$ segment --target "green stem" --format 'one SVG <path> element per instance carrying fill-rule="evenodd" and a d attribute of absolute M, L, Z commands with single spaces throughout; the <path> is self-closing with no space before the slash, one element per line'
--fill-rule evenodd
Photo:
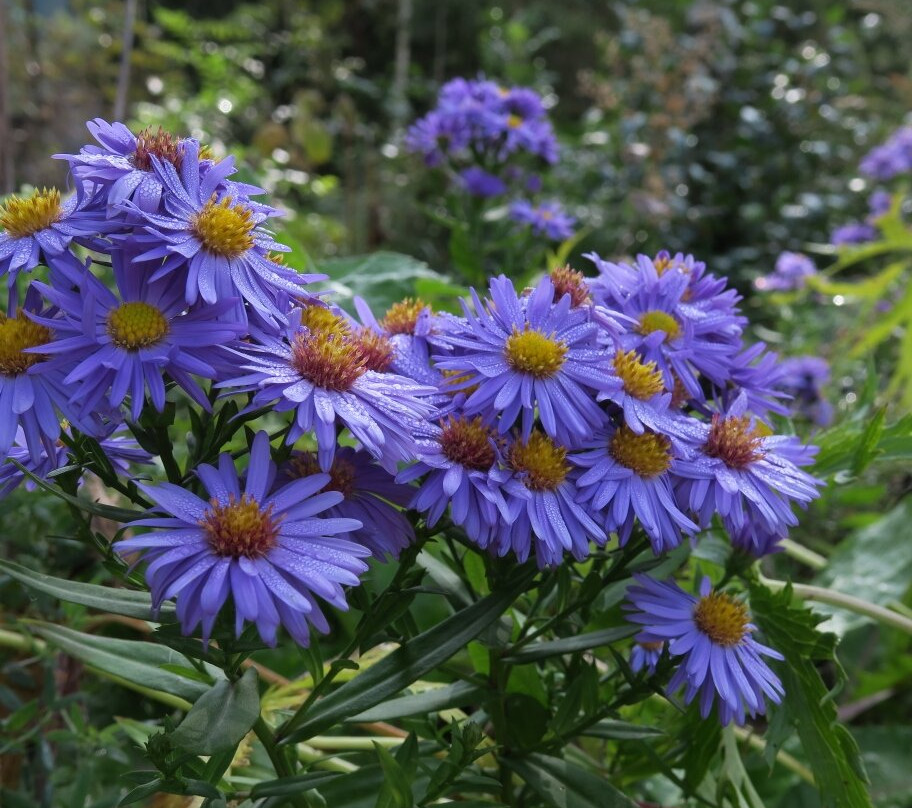
<path fill-rule="evenodd" d="M 813 772 L 790 754 L 781 749 L 774 755 L 777 762 L 797 775 L 812 786 L 816 785 Z M 747 744 L 763 754 L 766 750 L 767 744 L 765 740 L 744 727 L 735 726 L 733 730 L 737 740 Z"/>
<path fill-rule="evenodd" d="M 259 716 L 253 726 L 254 732 L 266 751 L 279 778 L 294 776 L 295 772 L 293 765 L 283 752 L 277 745 L 272 732 L 263 718 Z M 302 793 L 291 797 L 291 802 L 300 808 L 313 808 L 303 792 Z"/>
<path fill-rule="evenodd" d="M 811 585 L 792 583 L 791 587 L 795 595 L 803 599 L 826 603 L 869 617 L 878 622 L 897 628 L 912 636 L 912 619 L 889 609 L 849 595 L 825 588 Z M 789 585 L 785 581 L 773 580 L 760 576 L 760 582 L 776 593 Z"/>
<path fill-rule="evenodd" d="M 810 567 L 815 570 L 820 570 L 827 566 L 827 559 L 821 555 L 788 538 L 784 538 L 779 543 L 786 555 Z"/>

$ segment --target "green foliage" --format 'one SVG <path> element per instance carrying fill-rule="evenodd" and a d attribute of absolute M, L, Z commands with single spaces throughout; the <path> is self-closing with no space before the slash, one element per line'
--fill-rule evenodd
<path fill-rule="evenodd" d="M 814 627 L 819 620 L 809 612 L 791 605 L 792 594 L 790 588 L 774 594 L 761 587 L 753 587 L 751 591 L 751 606 L 756 620 L 771 644 L 785 656 L 786 662 L 778 668 L 786 693 L 781 706 L 772 711 L 771 729 L 777 733 L 767 741 L 775 748 L 781 745 L 786 733 L 796 729 L 814 775 L 825 808 L 862 808 L 873 805 L 866 785 L 867 779 L 857 743 L 846 728 L 838 723 L 833 691 L 824 683 L 815 663 L 824 662 L 834 663 L 836 637 L 831 634 L 820 634 Z M 845 678 L 841 668 L 836 662 L 837 688 L 841 687 Z"/>

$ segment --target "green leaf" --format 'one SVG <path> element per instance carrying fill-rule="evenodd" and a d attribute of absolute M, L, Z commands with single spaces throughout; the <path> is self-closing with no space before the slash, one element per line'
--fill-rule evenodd
<path fill-rule="evenodd" d="M 501 762 L 514 771 L 552 808 L 635 808 L 636 804 L 611 785 L 604 776 L 597 775 L 565 760 L 540 754 L 532 754 L 522 758 L 501 758 Z"/>
<path fill-rule="evenodd" d="M 377 797 L 376 808 L 411 808 L 413 801 L 410 780 L 399 761 L 380 745 L 375 743 L 374 746 L 384 774 L 384 783 Z"/>
<path fill-rule="evenodd" d="M 865 766 L 870 775 L 872 797 L 878 808 L 908 808 L 912 803 L 912 778 L 909 773 L 909 751 L 912 747 L 912 726 L 895 724 L 887 726 L 864 726 L 853 729 L 853 735 L 861 748 Z"/>
<path fill-rule="evenodd" d="M 827 567 L 818 574 L 814 584 L 851 594 L 864 600 L 883 606 L 903 599 L 912 581 L 912 544 L 896 538 L 905 535 L 912 520 L 912 499 L 907 498 L 891 511 L 872 524 L 847 536 L 837 547 L 830 558 Z M 814 610 L 833 616 L 828 627 L 841 634 L 865 624 L 871 619 L 826 604 L 814 603 Z"/>
<path fill-rule="evenodd" d="M 259 696 L 256 671 L 251 666 L 236 682 L 220 681 L 198 698 L 181 723 L 172 734 L 173 741 L 178 745 L 197 754 L 212 755 L 235 748 L 250 730 L 259 715 Z"/>
<path fill-rule="evenodd" d="M 13 562 L 0 560 L 0 570 L 16 580 L 36 590 L 61 600 L 120 615 L 157 622 L 174 619 L 174 606 L 170 603 L 164 603 L 158 616 L 153 616 L 150 595 L 144 592 L 109 587 L 58 578 L 34 571 Z"/>
<path fill-rule="evenodd" d="M 162 777 L 156 777 L 147 783 L 137 786 L 127 793 L 119 802 L 117 806 L 125 806 L 133 804 L 160 791 L 164 781 Z"/>
<path fill-rule="evenodd" d="M 512 584 L 461 610 L 443 622 L 415 637 L 392 653 L 313 705 L 297 724 L 294 718 L 287 724 L 285 742 L 304 740 L 329 728 L 340 721 L 363 712 L 402 690 L 447 660 L 504 613 L 520 593 L 526 590 L 534 573 L 525 568 L 514 579 Z"/>
<path fill-rule="evenodd" d="M 269 797 L 276 797 L 297 795 L 309 790 L 319 787 L 343 776 L 334 772 L 315 772 L 306 774 L 260 782 L 253 786 L 250 795 L 253 800 Z"/>
<path fill-rule="evenodd" d="M 504 698 L 504 713 L 508 718 L 506 727 L 509 745 L 522 750 L 534 748 L 546 734 L 551 716 L 549 711 L 535 698 L 523 693 L 508 693 Z"/>
<path fill-rule="evenodd" d="M 879 452 L 878 446 L 883 433 L 886 414 L 886 408 L 880 408 L 868 422 L 862 434 L 855 452 L 851 470 L 853 475 L 857 476 L 873 461 Z"/>
<path fill-rule="evenodd" d="M 443 687 L 436 687 L 414 694 L 389 700 L 361 713 L 350 717 L 348 721 L 366 723 L 380 721 L 387 721 L 413 715 L 425 714 L 468 704 L 475 700 L 483 690 L 480 686 L 467 682 L 457 682 Z"/>
<path fill-rule="evenodd" d="M 189 667 L 190 663 L 186 657 L 167 647 L 146 642 L 125 640 L 86 634 L 60 626 L 38 623 L 33 625 L 33 630 L 55 646 L 92 667 L 143 687 L 168 693 L 193 702 L 210 689 L 204 684 L 164 670 L 162 666 L 170 664 Z"/>
<path fill-rule="evenodd" d="M 319 264 L 315 270 L 328 274 L 330 280 L 324 284 L 332 290 L 334 299 L 346 308 L 351 308 L 351 301 L 354 296 L 360 296 L 368 301 L 378 318 L 394 303 L 416 294 L 416 284 L 419 280 L 432 281 L 449 288 L 449 279 L 429 268 L 427 264 L 410 256 L 393 252 L 380 251 L 371 254 L 332 259 Z"/>
<path fill-rule="evenodd" d="M 606 719 L 584 730 L 581 734 L 592 737 L 614 740 L 644 740 L 658 738 L 666 736 L 666 731 L 653 727 L 648 727 L 619 720 Z"/>
<path fill-rule="evenodd" d="M 634 626 L 622 626 L 578 635 L 564 639 L 539 643 L 522 648 L 514 653 L 504 655 L 504 661 L 513 664 L 522 664 L 536 661 L 550 657 L 577 652 L 613 643 L 631 636 L 639 630 Z"/>
<path fill-rule="evenodd" d="M 760 586 L 752 586 L 750 599 L 754 620 L 764 632 L 770 644 L 785 656 L 785 662 L 775 668 L 782 678 L 785 696 L 780 706 L 771 705 L 770 709 L 774 723 L 777 711 L 785 711 L 789 722 L 776 722 L 777 726 L 790 723 L 795 725 L 811 770 L 814 774 L 824 804 L 830 808 L 873 808 L 866 786 L 867 781 L 857 744 L 847 729 L 837 722 L 836 706 L 814 663 L 823 660 L 834 663 L 835 637 L 830 634 L 821 634 L 814 628 L 820 619 L 807 610 L 791 606 L 792 594 L 790 586 L 775 594 Z M 773 741 L 777 746 L 783 739 L 774 737 Z"/>

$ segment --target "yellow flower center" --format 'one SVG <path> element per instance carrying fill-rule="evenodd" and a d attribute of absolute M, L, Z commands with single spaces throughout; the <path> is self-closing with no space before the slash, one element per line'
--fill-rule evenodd
<path fill-rule="evenodd" d="M 215 500 L 211 500 L 211 508 L 199 523 L 205 529 L 209 543 L 215 553 L 221 557 L 241 558 L 260 558 L 276 545 L 278 537 L 278 522 L 272 518 L 272 505 L 264 511 L 258 502 L 245 494 L 238 500 L 232 497 L 227 505 L 221 505 Z"/>
<path fill-rule="evenodd" d="M 419 298 L 407 298 L 394 304 L 389 308 L 384 317 L 380 322 L 381 327 L 390 335 L 399 334 L 414 334 L 416 329 L 417 321 L 423 310 L 430 307 Z"/>
<path fill-rule="evenodd" d="M 169 323 L 162 311 L 150 304 L 136 301 L 123 303 L 115 309 L 111 310 L 107 319 L 107 332 L 116 346 L 130 351 L 135 351 L 156 344 L 170 332 Z"/>
<path fill-rule="evenodd" d="M 520 372 L 527 373 L 537 378 L 548 378 L 554 376 L 563 365 L 567 349 L 566 344 L 527 326 L 521 332 L 514 326 L 513 332 L 505 343 L 505 357 L 510 366 Z"/>
<path fill-rule="evenodd" d="M 680 336 L 681 330 L 680 324 L 672 315 L 660 310 L 653 310 L 645 312 L 641 317 L 636 331 L 644 336 L 659 331 L 665 332 L 665 342 L 676 339 Z"/>
<path fill-rule="evenodd" d="M 328 491 L 339 491 L 347 498 L 353 494 L 356 470 L 354 464 L 336 455 L 329 472 L 330 482 L 321 490 Z M 288 462 L 288 473 L 295 478 L 302 478 L 317 474 L 322 473 L 316 454 L 308 451 L 295 452 Z"/>
<path fill-rule="evenodd" d="M 523 123 L 523 118 L 516 114 L 511 114 L 507 120 L 507 124 L 509 128 L 514 129 L 519 128 Z"/>
<path fill-rule="evenodd" d="M 33 365 L 45 359 L 46 356 L 35 353 L 25 353 L 23 349 L 36 347 L 50 342 L 52 338 L 51 330 L 28 319 L 20 308 L 15 318 L 8 318 L 0 313 L 0 375 L 15 376 L 24 373 Z"/>
<path fill-rule="evenodd" d="M 666 271 L 675 265 L 674 260 L 669 255 L 662 255 L 656 257 L 653 262 L 656 271 L 659 276 L 663 275 Z"/>
<path fill-rule="evenodd" d="M 653 642 L 637 642 L 644 650 L 651 652 L 660 652 L 663 650 L 664 644 L 662 641 L 657 641 Z"/>
<path fill-rule="evenodd" d="M 152 155 L 163 161 L 171 163 L 176 169 L 180 169 L 183 155 L 181 144 L 181 139 L 159 127 L 154 133 L 151 126 L 139 132 L 137 136 L 135 148 L 130 160 L 136 168 L 145 171 L 150 171 L 152 167 Z M 204 159 L 201 150 L 200 159 Z"/>
<path fill-rule="evenodd" d="M 749 619 L 747 610 L 744 604 L 723 593 L 713 593 L 700 599 L 694 607 L 693 616 L 697 628 L 715 644 L 725 647 L 731 647 L 739 644 L 745 636 Z"/>
<path fill-rule="evenodd" d="M 703 448 L 707 455 L 720 459 L 729 467 L 737 469 L 744 469 L 752 463 L 763 458 L 764 454 L 760 449 L 763 436 L 757 428 L 752 425 L 748 416 L 722 418 L 719 414 L 713 416 L 708 438 Z"/>
<path fill-rule="evenodd" d="M 353 385 L 367 370 L 363 356 L 357 344 L 351 340 L 337 334 L 322 332 L 316 332 L 309 334 L 299 333 L 292 342 L 291 365 L 303 378 L 322 388 L 339 392 L 349 391 Z"/>
<path fill-rule="evenodd" d="M 668 438 L 648 431 L 641 434 L 636 434 L 626 426 L 622 426 L 617 429 L 609 444 L 609 453 L 620 464 L 632 470 L 641 477 L 652 478 L 664 473 L 671 465 L 671 444 Z"/>
<path fill-rule="evenodd" d="M 29 197 L 11 196 L 0 208 L 0 228 L 6 231 L 11 238 L 23 238 L 48 228 L 60 218 L 61 213 L 59 189 L 35 189 Z"/>
<path fill-rule="evenodd" d="M 662 375 L 654 361 L 643 363 L 636 352 L 632 350 L 627 352 L 618 349 L 614 359 L 614 371 L 624 384 L 625 391 L 631 396 L 640 400 L 647 400 L 665 389 Z"/>
<path fill-rule="evenodd" d="M 351 329 L 345 319 L 326 307 L 315 305 L 307 305 L 302 308 L 301 324 L 314 332 L 336 334 L 340 336 L 347 336 Z"/>
<path fill-rule="evenodd" d="M 192 231 L 207 251 L 222 257 L 233 258 L 243 254 L 255 244 L 252 233 L 255 226 L 251 210 L 243 205 L 234 203 L 231 197 L 225 197 L 219 203 L 213 198 L 206 203 L 200 212 L 193 217 L 191 224 Z"/>
<path fill-rule="evenodd" d="M 572 269 L 568 264 L 551 271 L 550 277 L 555 289 L 554 302 L 558 301 L 566 294 L 570 294 L 571 302 L 574 307 L 585 305 L 590 302 L 589 289 L 582 273 Z"/>
<path fill-rule="evenodd" d="M 447 422 L 442 424 L 441 445 L 444 455 L 451 461 L 471 470 L 488 471 L 494 464 L 496 457 L 492 442 L 495 434 L 492 429 L 484 425 L 480 416 L 470 420 L 464 417 L 455 418 L 451 415 Z"/>
<path fill-rule="evenodd" d="M 552 491 L 559 487 L 566 477 L 570 469 L 566 459 L 566 449 L 557 445 L 542 432 L 533 431 L 527 443 L 517 441 L 513 443 L 508 452 L 508 461 L 514 470 L 527 473 L 523 484 L 532 491 Z"/>

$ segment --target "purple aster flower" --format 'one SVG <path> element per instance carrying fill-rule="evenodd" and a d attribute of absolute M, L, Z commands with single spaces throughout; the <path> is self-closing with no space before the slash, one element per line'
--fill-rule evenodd
<path fill-rule="evenodd" d="M 329 481 L 323 490 L 340 492 L 345 498 L 325 511 L 325 516 L 353 518 L 362 524 L 359 529 L 339 534 L 339 538 L 363 545 L 378 559 L 385 560 L 389 554 L 395 558 L 415 540 L 414 529 L 400 509 L 408 506 L 414 492 L 411 487 L 397 484 L 392 475 L 380 467 L 367 452 L 344 446 L 337 449 L 329 474 Z M 321 473 L 315 453 L 296 450 L 280 469 L 275 486 L 284 485 L 289 481 Z"/>
<path fill-rule="evenodd" d="M 733 531 L 738 532 L 751 522 L 764 526 L 765 531 L 785 536 L 789 527 L 798 524 L 790 503 L 806 504 L 819 496 L 818 487 L 823 483 L 797 467 L 809 464 L 815 450 L 802 444 L 793 436 L 774 436 L 737 408 L 725 415 L 715 414 L 710 425 L 694 422 L 695 433 L 703 446 L 679 472 L 685 480 L 678 490 L 679 500 L 698 516 L 701 526 L 708 526 L 714 514 L 718 513 Z"/>
<path fill-rule="evenodd" d="M 685 592 L 673 582 L 661 582 L 644 575 L 635 575 L 636 584 L 628 589 L 628 620 L 643 627 L 635 639 L 642 643 L 666 643 L 670 656 L 682 658 L 668 685 L 668 692 L 674 692 L 683 686 L 685 703 L 691 703 L 698 695 L 701 715 L 706 718 L 716 702 L 720 721 L 724 725 L 734 722 L 742 726 L 747 716 L 763 715 L 766 710 L 765 698 L 778 704 L 784 692 L 780 681 L 762 657 L 784 660 L 778 652 L 757 642 L 751 635 L 756 630 L 743 603 L 724 592 L 713 592 L 709 578 L 704 577 L 700 585 L 700 598 Z"/>
<path fill-rule="evenodd" d="M 48 256 L 56 256 L 66 252 L 74 240 L 89 247 L 98 247 L 96 235 L 111 230 L 111 223 L 98 211 L 79 207 L 77 197 L 72 196 L 62 202 L 58 189 L 35 190 L 29 197 L 10 196 L 0 207 L 0 276 L 8 274 L 8 285 L 12 287 L 19 272 L 32 270 Z M 64 262 L 60 269 L 66 270 L 73 264 Z M 71 280 L 79 279 L 75 275 Z"/>
<path fill-rule="evenodd" d="M 323 490 L 331 478 L 325 473 L 294 480 L 269 493 L 276 475 L 266 432 L 259 432 L 253 442 L 243 491 L 230 453 L 220 455 L 218 468 L 204 463 L 196 471 L 208 495 L 206 499 L 172 484 L 138 485 L 166 516 L 155 516 L 132 523 L 138 527 L 163 528 L 118 542 L 115 549 L 128 559 L 137 551 L 148 564 L 145 575 L 157 609 L 164 600 L 174 598 L 183 632 L 188 635 L 201 623 L 203 640 L 209 640 L 216 617 L 231 597 L 238 637 L 246 621 L 255 623 L 264 642 L 274 646 L 280 623 L 301 646 L 309 645 L 310 624 L 325 634 L 330 628 L 316 598 L 343 610 L 347 609 L 343 585 L 356 586 L 367 566 L 362 559 L 371 553 L 364 546 L 338 537 L 362 528 L 356 519 L 320 516 L 343 500 L 343 493 Z"/>
<path fill-rule="evenodd" d="M 746 321 L 739 313 L 735 304 L 739 297 L 709 276 L 700 274 L 702 265 L 690 256 L 677 256 L 673 259 L 665 252 L 653 259 L 640 255 L 634 265 L 605 262 L 595 254 L 588 255 L 597 265 L 600 275 L 590 283 L 595 301 L 622 316 L 620 322 L 629 324 L 615 339 L 624 351 L 635 350 L 646 362 L 654 362 L 663 375 L 665 387 L 670 390 L 680 384 L 695 400 L 702 397 L 701 376 L 721 386 L 727 383 L 734 357 L 741 345 L 743 327 Z"/>
<path fill-rule="evenodd" d="M 196 150 L 203 152 L 196 140 L 178 137 L 160 128 L 155 132 L 151 127 L 135 134 L 120 122 L 109 123 L 100 118 L 87 122 L 87 128 L 100 146 L 90 145 L 84 146 L 77 155 L 58 154 L 54 157 L 69 162 L 72 174 L 77 181 L 77 189 L 81 197 L 92 197 L 114 218 L 123 218 L 117 216 L 118 207 L 128 200 L 147 213 L 155 213 L 161 210 L 162 195 L 166 193 L 162 180 L 154 171 L 154 160 L 167 162 L 177 170 L 181 169 L 187 145 L 192 142 Z M 262 193 L 262 189 L 246 185 L 237 185 L 237 190 L 245 194 Z M 200 162 L 200 167 L 209 167 L 213 161 L 206 159 Z M 229 185 L 235 185 L 226 181 L 218 190 L 226 190 Z"/>
<path fill-rule="evenodd" d="M 792 413 L 803 415 L 819 426 L 828 426 L 833 420 L 833 407 L 824 397 L 824 389 L 830 380 L 830 367 L 826 360 L 815 356 L 802 356 L 787 359 L 780 363 L 777 386 L 793 398 Z"/>
<path fill-rule="evenodd" d="M 153 281 L 180 270 L 179 276 L 185 283 L 185 302 L 192 304 L 200 298 L 211 305 L 224 298 L 243 298 L 267 320 L 279 320 L 284 315 L 278 305 L 279 291 L 300 297 L 304 284 L 325 279 L 324 275 L 299 273 L 269 258 L 270 251 L 285 252 L 288 248 L 275 242 L 270 233 L 259 225 L 276 211 L 218 190 L 233 169 L 233 160 L 229 157 L 201 172 L 197 143 L 187 140 L 183 149 L 179 175 L 173 164 L 151 156 L 152 165 L 165 190 L 162 214 L 149 213 L 134 205 L 132 209 L 144 218 L 146 234 L 136 236 L 137 243 L 149 247 L 137 260 L 165 258 L 161 268 L 150 277 Z"/>
<path fill-rule="evenodd" d="M 250 409 L 275 403 L 276 412 L 294 411 L 295 415 L 286 441 L 291 445 L 307 432 L 315 431 L 321 468 L 329 471 L 336 450 L 337 424 L 347 427 L 359 442 L 391 472 L 397 462 L 414 459 L 416 434 L 426 429 L 426 420 L 434 414 L 434 407 L 424 399 L 436 392 L 435 388 L 421 385 L 397 374 L 377 372 L 369 369 L 360 343 L 342 330 L 313 330 L 301 324 L 302 311 L 298 309 L 290 314 L 281 336 L 253 331 L 256 342 L 234 352 L 242 359 L 241 368 L 248 373 L 218 384 L 239 391 L 255 391 Z"/>
<path fill-rule="evenodd" d="M 875 227 L 869 224 L 854 222 L 838 227 L 832 232 L 830 240 L 832 244 L 838 246 L 842 245 L 861 244 L 876 240 L 879 232 Z"/>
<path fill-rule="evenodd" d="M 460 172 L 460 179 L 465 190 L 471 195 L 483 198 L 489 198 L 505 193 L 507 187 L 505 182 L 500 177 L 485 171 L 477 166 L 472 166 Z"/>
<path fill-rule="evenodd" d="M 55 330 L 55 339 L 41 349 L 68 371 L 63 383 L 81 385 L 71 398 L 82 416 L 97 410 L 103 399 L 116 409 L 130 396 L 132 420 L 138 420 L 144 407 L 146 390 L 155 409 L 162 412 L 165 402 L 164 373 L 171 377 L 201 408 L 210 409 L 208 397 L 193 376 L 215 379 L 218 375 L 213 363 L 219 362 L 223 345 L 240 337 L 247 329 L 240 323 L 222 320 L 220 316 L 235 308 L 236 300 L 225 299 L 216 304 L 187 309 L 181 286 L 166 278 L 152 283 L 140 264 L 129 265 L 129 257 L 115 249 L 111 255 L 115 270 L 117 295 L 90 274 L 85 275 L 80 290 L 60 290 L 41 284 L 34 284 L 60 311 L 54 319 L 41 318 L 36 321 Z"/>
<path fill-rule="evenodd" d="M 501 523 L 512 518 L 500 489 L 512 477 L 510 472 L 499 468 L 500 454 L 495 431 L 479 417 L 451 416 L 441 422 L 439 434 L 421 443 L 418 449 L 418 462 L 398 474 L 397 481 L 403 483 L 424 477 L 423 482 L 411 501 L 409 506 L 426 514 L 426 522 L 431 528 L 437 523 L 449 505 L 453 523 L 464 528 L 468 537 L 482 548 L 487 548 Z"/>
<path fill-rule="evenodd" d="M 576 481 L 579 492 L 578 503 L 588 506 L 590 513 L 604 514 L 605 531 L 617 531 L 622 547 L 629 539 L 636 519 L 643 528 L 656 555 L 680 545 L 683 532 L 692 536 L 699 527 L 680 510 L 675 500 L 674 487 L 681 466 L 689 462 L 683 457 L 677 457 L 669 437 L 648 431 L 638 434 L 623 425 L 585 444 L 595 448 L 572 456 L 572 463 L 587 469 Z"/>
<path fill-rule="evenodd" d="M 870 213 L 867 219 L 868 224 L 874 225 L 877 219 L 889 211 L 892 205 L 893 200 L 893 196 L 889 191 L 882 189 L 877 189 L 869 196 L 868 203 Z"/>
<path fill-rule="evenodd" d="M 554 200 L 542 202 L 536 205 L 526 199 L 519 199 L 510 204 L 509 215 L 512 220 L 529 227 L 535 233 L 546 237 L 551 240 L 561 241 L 571 238 L 574 232 L 575 218 L 567 214 L 560 203 Z"/>
<path fill-rule="evenodd" d="M 889 180 L 898 175 L 912 171 L 912 127 L 908 126 L 899 129 L 891 135 L 885 143 L 872 149 L 860 162 L 860 168 L 862 172 L 879 180 Z"/>
<path fill-rule="evenodd" d="M 594 400 L 593 392 L 608 388 L 612 382 L 609 360 L 596 344 L 599 328 L 591 319 L 587 308 L 573 307 L 570 294 L 555 302 L 555 288 L 549 277 L 544 277 L 527 297 L 519 297 L 511 281 L 503 275 L 490 281 L 490 300 L 484 305 L 473 290 L 474 313 L 463 300 L 466 324 L 461 332 L 440 335 L 438 341 L 458 351 L 452 355 L 435 356 L 437 367 L 467 375 L 467 380 L 479 387 L 468 396 L 464 406 L 466 415 L 500 413 L 500 432 L 507 432 L 521 415 L 523 436 L 529 436 L 537 413 L 546 432 L 563 443 L 587 436 L 604 424 L 606 417 Z"/>
<path fill-rule="evenodd" d="M 67 371 L 49 358 L 48 346 L 54 341 L 57 324 L 54 309 L 42 310 L 42 302 L 37 289 L 32 285 L 27 292 L 23 308 L 10 317 L 0 313 L 0 456 L 5 456 L 12 446 L 18 427 L 22 428 L 33 463 L 40 463 L 43 455 L 53 455 L 56 442 L 60 434 L 60 419 L 64 418 L 74 423 L 84 433 L 98 435 L 102 428 L 101 419 L 97 413 L 83 418 L 69 400 L 77 388 L 63 381 Z"/>
<path fill-rule="evenodd" d="M 806 283 L 806 279 L 817 274 L 817 269 L 812 259 L 802 253 L 788 252 L 783 252 L 778 257 L 775 264 L 774 272 L 768 275 L 757 278 L 754 283 L 756 288 L 761 291 L 791 291 L 803 288 Z"/>
<path fill-rule="evenodd" d="M 521 563 L 534 551 L 538 565 L 543 568 L 560 564 L 568 551 L 577 561 L 588 557 L 590 539 L 602 545 L 607 539 L 605 532 L 593 519 L 588 509 L 578 504 L 579 494 L 577 483 L 579 475 L 566 448 L 536 429 L 525 441 L 517 437 L 507 448 L 505 454 L 508 466 L 514 473 L 514 477 L 501 487 L 512 518 L 501 523 L 489 549 L 500 557 L 512 551 Z"/>
<path fill-rule="evenodd" d="M 645 668 L 650 676 L 654 674 L 660 660 L 664 646 L 664 642 L 647 642 L 649 643 L 636 642 L 632 648 L 630 658 L 630 665 L 631 669 L 634 673 L 638 673 Z"/>
<path fill-rule="evenodd" d="M 788 391 L 784 390 L 781 381 L 786 371 L 774 352 L 767 351 L 765 343 L 759 342 L 750 346 L 735 357 L 730 372 L 729 383 L 727 387 L 716 390 L 716 397 L 722 408 L 728 411 L 735 407 L 739 407 L 758 416 L 764 416 L 770 412 L 786 416 L 790 413 L 789 407 L 781 400 L 789 398 Z M 712 415 L 708 409 L 701 408 L 702 413 Z"/>

